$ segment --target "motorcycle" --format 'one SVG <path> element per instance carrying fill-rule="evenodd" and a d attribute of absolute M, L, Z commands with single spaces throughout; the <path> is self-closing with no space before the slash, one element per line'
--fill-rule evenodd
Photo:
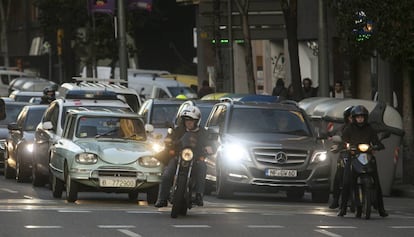
<path fill-rule="evenodd" d="M 351 188 L 353 195 L 354 204 L 356 208 L 355 217 L 362 217 L 363 214 L 365 219 L 370 219 L 372 206 L 377 207 L 377 185 L 374 177 L 374 173 L 376 168 L 375 159 L 373 155 L 373 151 L 378 149 L 370 144 L 360 144 L 356 145 L 344 144 L 344 150 L 349 152 L 350 156 L 351 178 L 352 176 Z M 334 138 L 334 142 L 341 142 L 341 137 L 337 138 Z M 379 139 L 381 140 L 389 136 L 389 134 L 385 134 Z"/>
<path fill-rule="evenodd" d="M 191 137 L 193 133 L 186 132 L 181 138 L 176 145 L 177 166 L 173 181 L 173 183 L 170 194 L 170 203 L 172 204 L 171 213 L 171 218 L 176 218 L 180 215 L 187 216 L 187 210 L 192 209 L 192 202 L 195 198 L 195 195 L 193 191 L 195 184 L 193 180 L 192 174 L 194 162 L 194 145 Z"/>

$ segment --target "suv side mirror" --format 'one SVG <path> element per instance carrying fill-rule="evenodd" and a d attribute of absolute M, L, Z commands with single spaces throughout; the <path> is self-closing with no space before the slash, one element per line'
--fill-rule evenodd
<path fill-rule="evenodd" d="M 48 121 L 44 122 L 42 126 L 44 128 L 42 129 L 49 130 L 53 129 L 53 125 L 51 121 Z"/>
<path fill-rule="evenodd" d="M 20 130 L 19 125 L 18 127 L 17 123 L 13 122 L 9 124 L 8 125 L 8 130 L 12 131 L 13 130 Z"/>

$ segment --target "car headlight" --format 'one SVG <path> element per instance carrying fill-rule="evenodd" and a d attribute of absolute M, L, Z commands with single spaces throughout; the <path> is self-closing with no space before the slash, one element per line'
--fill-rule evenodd
<path fill-rule="evenodd" d="M 162 142 L 151 142 L 150 146 L 152 151 L 155 151 L 153 152 L 158 153 L 164 150 L 165 148 L 165 144 Z"/>
<path fill-rule="evenodd" d="M 314 152 L 314 153 L 312 157 L 311 162 L 315 162 L 316 163 L 325 161 L 327 158 L 327 152 L 325 151 L 318 151 Z"/>
<path fill-rule="evenodd" d="M 140 166 L 152 168 L 153 167 L 157 167 L 161 165 L 160 161 L 154 157 L 150 156 L 144 156 L 146 157 L 141 157 L 138 159 L 138 163 Z"/>
<path fill-rule="evenodd" d="M 193 151 L 191 150 L 192 149 L 186 148 L 182 150 L 181 155 L 182 159 L 186 161 L 189 161 L 193 159 Z"/>
<path fill-rule="evenodd" d="M 368 151 L 368 150 L 370 146 L 369 144 L 359 144 L 358 146 L 358 150 L 362 152 L 364 152 Z"/>
<path fill-rule="evenodd" d="M 33 151 L 33 143 L 27 143 L 25 147 L 26 150 L 30 153 L 34 152 Z"/>
<path fill-rule="evenodd" d="M 77 163 L 84 164 L 93 164 L 97 163 L 98 160 L 98 156 L 96 154 L 90 153 L 82 153 L 77 155 L 76 154 L 75 160 Z"/>
<path fill-rule="evenodd" d="M 224 144 L 222 147 L 222 151 L 225 159 L 231 163 L 244 160 L 247 161 L 251 161 L 249 154 L 245 148 L 240 144 L 234 143 L 227 143 L 229 144 Z"/>

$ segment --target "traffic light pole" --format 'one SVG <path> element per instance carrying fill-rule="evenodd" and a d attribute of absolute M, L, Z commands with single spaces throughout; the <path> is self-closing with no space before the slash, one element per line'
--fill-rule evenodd
<path fill-rule="evenodd" d="M 125 1 L 121 0 L 117 0 L 118 6 L 118 31 L 119 40 L 118 38 L 119 44 L 119 59 L 120 79 L 123 80 L 128 80 L 127 73 L 127 61 L 126 40 L 126 29 L 125 25 L 126 20 L 125 15 Z"/>
<path fill-rule="evenodd" d="M 318 92 L 320 97 L 329 97 L 329 68 L 328 51 L 327 28 L 326 0 L 318 0 L 319 7 L 318 22 L 319 29 L 318 30 L 318 52 L 319 50 L 318 58 L 319 84 L 319 88 Z"/>

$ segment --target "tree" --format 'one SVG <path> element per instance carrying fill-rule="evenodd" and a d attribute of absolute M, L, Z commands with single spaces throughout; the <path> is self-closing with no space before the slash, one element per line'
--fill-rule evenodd
<path fill-rule="evenodd" d="M 285 22 L 287 35 L 288 45 L 288 50 L 290 61 L 290 73 L 291 71 L 292 84 L 294 92 L 294 99 L 299 100 L 303 98 L 302 91 L 301 73 L 300 69 L 299 58 L 298 46 L 297 29 L 297 0 L 281 0 L 281 6 L 283 11 Z"/>
<path fill-rule="evenodd" d="M 412 170 L 414 167 L 414 155 L 412 110 L 412 101 L 411 94 L 414 59 L 414 14 L 410 9 L 414 9 L 414 1 L 410 0 L 384 0 L 380 1 L 374 0 L 332 0 L 337 10 L 338 31 L 342 40 L 343 50 L 350 55 L 362 57 L 370 56 L 374 50 L 382 57 L 390 62 L 395 66 L 401 69 L 403 78 L 403 123 L 405 134 L 404 139 L 403 166 L 404 182 L 414 182 L 414 177 Z M 360 37 L 362 32 L 367 37 Z"/>
<path fill-rule="evenodd" d="M 256 94 L 256 89 L 253 69 L 252 48 L 250 31 L 248 18 L 249 0 L 234 0 L 239 11 L 241 19 L 243 31 L 244 41 L 245 57 L 246 71 L 248 87 L 248 92 L 252 94 Z"/>

